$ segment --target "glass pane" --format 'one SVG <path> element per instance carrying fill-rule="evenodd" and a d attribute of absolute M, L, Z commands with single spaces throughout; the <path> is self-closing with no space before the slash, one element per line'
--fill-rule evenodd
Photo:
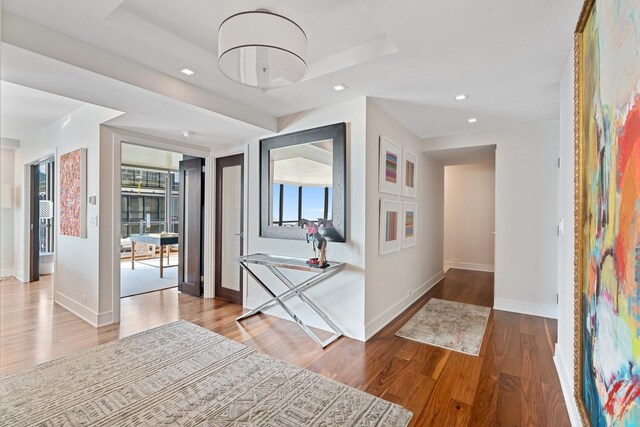
<path fill-rule="evenodd" d="M 139 196 L 129 196 L 129 217 L 131 222 L 139 221 L 143 219 L 143 197 Z"/>
<path fill-rule="evenodd" d="M 158 200 L 159 208 L 158 217 L 158 221 L 164 222 L 166 220 L 165 211 L 165 197 L 159 197 Z"/>
<path fill-rule="evenodd" d="M 121 196 L 121 222 L 127 222 L 128 220 L 129 198 L 126 196 Z"/>
<path fill-rule="evenodd" d="M 177 224 L 179 221 L 179 197 L 177 196 L 172 196 L 171 201 L 171 207 L 172 211 L 171 214 L 171 219 L 170 217 L 171 222 Z"/>
<path fill-rule="evenodd" d="M 236 291 L 240 291 L 240 270 L 236 258 L 241 255 L 240 235 L 241 229 L 241 166 L 234 166 L 224 167 L 222 173 L 222 232 L 221 281 L 220 286 Z"/>
<path fill-rule="evenodd" d="M 282 226 L 297 226 L 298 222 L 298 187 L 291 185 L 283 185 L 283 219 Z"/>
<path fill-rule="evenodd" d="M 279 205 L 280 189 L 280 185 L 276 183 L 277 184 L 273 184 L 272 195 L 273 193 L 273 199 L 272 197 L 273 203 L 272 202 L 273 207 L 273 217 L 271 223 L 272 224 L 277 225 L 279 218 Z"/>
<path fill-rule="evenodd" d="M 144 200 L 145 208 L 145 220 L 149 214 L 151 221 L 159 221 L 160 215 L 159 217 L 160 206 L 158 197 L 148 196 Z"/>
<path fill-rule="evenodd" d="M 325 198 L 325 189 L 321 187 L 303 187 L 302 192 L 302 218 L 315 222 L 319 219 L 326 219 L 324 214 Z"/>

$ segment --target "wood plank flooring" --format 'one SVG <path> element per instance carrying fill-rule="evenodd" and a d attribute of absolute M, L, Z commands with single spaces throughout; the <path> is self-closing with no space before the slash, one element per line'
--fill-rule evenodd
<path fill-rule="evenodd" d="M 239 323 L 234 320 L 242 311 L 242 307 L 220 300 L 202 299 L 180 294 L 174 288 L 122 299 L 122 319 L 121 324 L 95 329 L 53 302 L 51 278 L 46 276 L 39 282 L 23 284 L 14 279 L 0 282 L 0 373 L 4 375 L 26 367 L 71 354 L 179 319 L 187 320 L 281 359 L 402 405 L 413 412 L 412 426 L 570 426 L 569 419 L 552 357 L 557 332 L 555 320 L 494 310 L 490 317 L 479 358 L 395 337 L 394 333 L 421 307 L 432 297 L 491 307 L 493 300 L 493 274 L 451 269 L 444 279 L 367 343 L 343 338 L 322 351 L 295 323 L 265 315 L 258 315 Z"/>

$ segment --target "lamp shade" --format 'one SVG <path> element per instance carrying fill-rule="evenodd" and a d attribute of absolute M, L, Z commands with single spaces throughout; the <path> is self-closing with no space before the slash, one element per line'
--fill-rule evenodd
<path fill-rule="evenodd" d="M 236 14 L 226 19 L 220 26 L 218 34 L 218 62 L 221 72 L 227 77 L 244 85 L 264 89 L 276 88 L 300 81 L 306 75 L 307 69 L 306 59 L 307 41 L 305 33 L 296 23 L 285 17 L 266 11 L 259 10 Z"/>

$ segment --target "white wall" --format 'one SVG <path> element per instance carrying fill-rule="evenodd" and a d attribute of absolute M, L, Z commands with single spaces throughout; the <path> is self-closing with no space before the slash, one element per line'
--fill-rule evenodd
<path fill-rule="evenodd" d="M 357 99 L 288 116 L 280 120 L 282 134 L 342 122 L 348 123 L 347 134 L 347 243 L 328 243 L 328 259 L 347 262 L 348 268 L 334 277 L 307 292 L 315 303 L 329 314 L 347 336 L 361 340 L 367 339 L 394 318 L 443 277 L 443 239 L 444 167 L 420 152 L 421 140 L 369 99 Z M 418 154 L 418 194 L 416 199 L 406 199 L 418 202 L 417 245 L 386 256 L 378 256 L 379 201 L 381 196 L 378 190 L 378 159 L 380 135 L 385 135 Z M 249 149 L 248 172 L 248 251 L 302 257 L 312 257 L 311 244 L 301 241 L 259 238 L 259 138 L 246 141 Z M 267 299 L 266 293 L 251 279 L 245 293 L 245 307 L 255 307 Z M 323 323 L 301 304 L 294 303 L 293 307 L 303 320 L 313 326 L 323 328 Z M 278 289 L 279 285 L 269 272 L 256 270 L 272 286 Z M 278 307 L 268 313 L 288 319 L 287 315 Z M 300 279 L 305 273 L 289 273 L 293 279 Z"/>
<path fill-rule="evenodd" d="M 365 154 L 367 150 L 367 142 L 365 138 L 366 102 L 365 97 L 292 115 L 280 119 L 280 133 L 284 134 L 341 122 L 347 122 L 347 243 L 328 242 L 327 259 L 347 262 L 348 268 L 306 292 L 309 297 L 323 310 L 327 312 L 346 335 L 360 340 L 364 339 L 365 249 Z M 310 258 L 313 254 L 312 247 L 304 241 L 259 238 L 259 138 L 246 141 L 249 146 L 248 162 L 246 166 L 248 170 L 248 221 L 247 240 L 249 253 L 262 252 L 281 255 Z M 251 279 L 245 291 L 245 306 L 249 308 L 255 307 L 267 299 L 267 294 Z M 314 326 L 323 327 L 321 321 L 305 307 L 291 299 L 292 307 L 299 313 L 302 320 Z M 260 276 L 268 279 L 270 285 L 278 288 L 279 284 L 268 271 L 259 271 Z M 289 319 L 279 307 L 268 311 L 271 314 Z M 290 273 L 292 278 L 298 279 L 306 273 Z"/>
<path fill-rule="evenodd" d="M 573 98 L 574 72 L 573 52 L 568 59 L 560 83 L 560 124 L 559 128 L 561 165 L 560 172 L 560 215 L 563 220 L 563 232 L 560 236 L 559 241 L 558 312 L 558 341 L 556 345 L 554 358 L 571 420 L 573 425 L 580 425 L 580 419 L 573 394 L 574 380 L 573 372 L 574 368 L 574 343 L 573 339 L 574 323 L 574 210 L 574 106 Z"/>
<path fill-rule="evenodd" d="M 14 175 L 15 147 L 6 147 L 3 140 L 2 148 L 0 150 L 0 257 L 0 277 L 10 276 L 14 274 L 14 204 Z"/>
<path fill-rule="evenodd" d="M 16 264 L 22 266 L 22 279 L 27 281 L 28 261 L 28 214 L 29 206 L 28 187 L 28 165 L 55 154 L 57 163 L 60 155 L 78 148 L 87 148 L 87 196 L 98 196 L 100 181 L 100 124 L 117 116 L 121 113 L 105 108 L 87 104 L 30 136 L 23 138 L 16 161 L 16 168 L 22 185 L 17 196 L 21 201 L 20 206 L 16 207 L 17 229 L 16 244 Z M 93 216 L 97 222 L 100 202 L 96 205 L 87 204 L 88 229 L 86 239 L 60 235 L 58 226 L 55 230 L 55 292 L 54 301 L 91 323 L 96 324 L 99 312 L 98 281 L 99 270 L 98 253 L 98 229 L 97 224 L 92 225 L 90 220 Z M 56 173 L 56 200 L 59 200 L 59 177 Z M 59 205 L 56 203 L 56 217 L 59 217 Z"/>
<path fill-rule="evenodd" d="M 494 308 L 504 310 L 557 318 L 558 248 L 557 226 L 559 222 L 558 193 L 559 183 L 558 162 L 558 121 L 546 121 L 525 126 L 428 139 L 423 141 L 423 149 L 427 151 L 474 146 L 496 145 L 496 197 L 495 293 Z"/>
<path fill-rule="evenodd" d="M 408 307 L 443 277 L 443 237 L 444 173 L 443 166 L 431 159 L 420 151 L 421 143 L 420 139 L 377 105 L 373 100 L 367 98 L 366 125 L 366 267 L 365 312 L 366 337 L 369 338 Z M 407 198 L 378 192 L 379 140 L 381 134 L 418 155 L 417 198 Z M 379 204 L 381 198 L 405 200 L 417 203 L 416 245 L 390 254 L 380 256 L 378 250 L 379 216 Z M 350 191 L 363 191 L 352 187 Z"/>
<path fill-rule="evenodd" d="M 492 163 L 444 166 L 444 267 L 494 272 L 494 258 L 495 194 L 495 164 Z"/>

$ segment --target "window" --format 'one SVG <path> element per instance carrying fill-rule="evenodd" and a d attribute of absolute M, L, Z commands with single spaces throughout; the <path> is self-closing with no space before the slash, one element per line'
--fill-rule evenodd
<path fill-rule="evenodd" d="M 121 171 L 121 238 L 126 238 L 133 234 L 147 233 L 174 232 L 178 232 L 178 221 L 179 189 L 178 174 L 171 171 L 161 171 L 123 167 Z M 145 229 L 141 231 L 140 222 L 147 219 L 148 214 L 150 222 Z"/>
<path fill-rule="evenodd" d="M 40 213 L 39 226 L 39 245 L 41 254 L 53 253 L 54 249 L 54 193 L 54 182 L 55 178 L 54 173 L 54 161 L 51 159 L 43 162 L 38 165 L 39 171 L 38 196 L 40 203 L 39 209 Z"/>

